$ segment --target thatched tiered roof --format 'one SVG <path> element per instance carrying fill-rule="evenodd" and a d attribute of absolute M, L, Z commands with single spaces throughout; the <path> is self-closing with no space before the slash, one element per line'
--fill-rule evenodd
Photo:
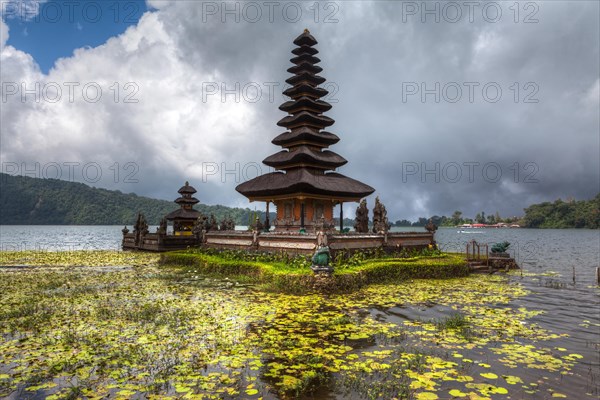
<path fill-rule="evenodd" d="M 180 206 L 180 208 L 166 215 L 165 218 L 169 220 L 179 219 L 194 220 L 199 217 L 202 213 L 192 208 L 195 204 L 199 203 L 199 200 L 192 196 L 197 192 L 194 187 L 190 186 L 186 180 L 184 187 L 183 185 L 178 191 L 181 196 L 174 201 Z"/>
<path fill-rule="evenodd" d="M 321 60 L 315 56 L 318 52 L 314 47 L 317 42 L 307 29 L 293 41 L 297 48 L 291 51 L 295 55 L 290 61 L 295 65 L 287 70 L 294 75 L 285 81 L 293 87 L 283 91 L 284 95 L 291 97 L 290 101 L 283 103 L 279 108 L 289 114 L 276 124 L 289 130 L 274 138 L 272 143 L 281 146 L 283 150 L 266 158 L 263 163 L 279 171 L 263 175 L 239 185 L 236 190 L 252 200 L 266 200 L 297 195 L 321 197 L 346 201 L 355 201 L 367 196 L 374 192 L 373 188 L 363 183 L 332 171 L 348 162 L 343 157 L 332 151 L 325 149 L 341 140 L 338 136 L 322 129 L 332 126 L 336 121 L 322 114 L 331 109 L 332 105 L 320 99 L 328 94 L 328 90 L 318 87 L 327 80 L 317 75 L 323 69 L 316 65 Z"/>

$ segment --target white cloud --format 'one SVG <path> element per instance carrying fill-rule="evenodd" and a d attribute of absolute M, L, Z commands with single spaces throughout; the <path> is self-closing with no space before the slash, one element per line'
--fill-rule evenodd
<path fill-rule="evenodd" d="M 97 162 L 104 166 L 105 176 L 110 165 L 132 161 L 140 166 L 140 176 L 148 186 L 155 176 L 165 172 L 198 180 L 202 176 L 198 166 L 203 161 L 209 162 L 223 160 L 235 153 L 228 139 L 232 132 L 246 133 L 246 129 L 253 124 L 254 112 L 247 102 L 236 103 L 215 101 L 202 103 L 202 83 L 219 71 L 205 71 L 185 62 L 157 14 L 148 12 L 142 17 L 137 26 L 129 28 L 125 33 L 96 48 L 77 49 L 72 57 L 60 59 L 48 75 L 43 75 L 30 56 L 9 46 L 2 50 L 2 80 L 32 90 L 39 84 L 41 101 L 36 103 L 34 94 L 28 94 L 23 104 L 18 93 L 9 97 L 2 109 L 2 160 L 34 163 Z M 97 87 L 101 88 L 102 94 L 98 102 L 85 101 L 83 88 L 88 85 L 87 98 L 95 97 Z M 55 96 L 53 89 L 58 86 L 63 96 L 56 102 L 47 101 Z M 69 100 L 69 85 L 74 85 L 74 98 Z M 129 94 L 136 103 L 123 102 Z M 244 145 L 244 136 L 237 143 Z"/>
<path fill-rule="evenodd" d="M 584 105 L 590 109 L 597 111 L 600 106 L 600 79 L 596 79 L 596 80 L 588 90 L 584 97 Z"/>
<path fill-rule="evenodd" d="M 0 51 L 4 48 L 8 40 L 9 36 L 9 29 L 7 24 L 5 23 L 3 19 L 0 19 Z"/>

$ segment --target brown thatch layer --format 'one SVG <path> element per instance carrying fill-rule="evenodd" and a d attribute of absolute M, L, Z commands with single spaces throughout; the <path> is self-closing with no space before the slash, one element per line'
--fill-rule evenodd
<path fill-rule="evenodd" d="M 190 210 L 178 209 L 166 215 L 166 219 L 171 220 L 176 219 L 180 219 L 195 220 L 202 215 L 199 211 L 195 210 Z"/>
<path fill-rule="evenodd" d="M 310 46 L 306 45 L 302 45 L 302 46 L 296 48 L 292 50 L 292 54 L 298 55 L 305 54 L 314 55 L 318 53 L 318 50 Z"/>
<path fill-rule="evenodd" d="M 303 54 L 298 56 L 297 56 L 290 59 L 291 62 L 296 65 L 304 63 L 315 64 L 319 63 L 321 61 L 318 57 L 308 54 Z"/>
<path fill-rule="evenodd" d="M 346 198 L 349 200 L 356 200 L 367 196 L 373 193 L 375 189 L 363 183 L 338 173 L 314 174 L 305 169 L 296 169 L 285 173 L 279 172 L 270 173 L 260 176 L 241 184 L 236 187 L 237 191 L 245 196 L 250 198 L 289 195 L 300 193 L 311 195 L 327 196 L 337 198 Z"/>
<path fill-rule="evenodd" d="M 279 169 L 284 169 L 301 166 L 326 170 L 338 168 L 346 164 L 348 161 L 336 153 L 328 150 L 320 151 L 316 151 L 306 146 L 302 145 L 292 151 L 281 151 L 270 156 L 263 160 L 263 164 Z"/>
<path fill-rule="evenodd" d="M 302 111 L 311 111 L 317 114 L 320 114 L 329 110 L 333 107 L 327 102 L 321 100 L 317 100 L 304 96 L 292 101 L 288 101 L 282 104 L 279 108 L 281 110 L 293 114 Z"/>
<path fill-rule="evenodd" d="M 328 117 L 321 115 L 317 115 L 313 113 L 303 111 L 294 115 L 290 115 L 283 118 L 276 125 L 287 128 L 292 128 L 302 126 L 311 126 L 320 129 L 333 125 L 335 121 Z"/>
<path fill-rule="evenodd" d="M 293 66 L 287 69 L 287 72 L 294 74 L 299 74 L 305 72 L 311 73 L 313 74 L 317 74 L 323 71 L 323 69 L 319 66 L 313 65 L 309 63 L 304 63 Z"/>
<path fill-rule="evenodd" d="M 302 34 L 297 37 L 293 42 L 296 46 L 314 46 L 314 45 L 318 44 L 317 40 L 312 36 L 308 30 L 305 30 Z"/>
<path fill-rule="evenodd" d="M 175 203 L 180 204 L 189 204 L 193 205 L 199 203 L 199 200 L 193 197 L 185 198 L 187 197 L 180 197 L 175 200 Z"/>
<path fill-rule="evenodd" d="M 306 96 L 310 98 L 317 99 L 326 96 L 329 92 L 325 89 L 317 87 L 312 86 L 307 84 L 300 84 L 287 89 L 283 93 L 283 94 L 290 97 L 295 100 L 303 96 Z"/>
<path fill-rule="evenodd" d="M 325 82 L 327 80 L 324 78 L 307 72 L 303 72 L 303 73 L 295 75 L 292 77 L 287 79 L 285 82 L 291 85 L 295 85 L 304 83 L 313 86 L 317 86 Z"/>
<path fill-rule="evenodd" d="M 286 147 L 290 144 L 301 142 L 308 142 L 317 146 L 325 147 L 336 143 L 340 140 L 338 136 L 332 133 L 325 131 L 319 131 L 316 129 L 308 127 L 303 127 L 282 133 L 272 140 L 272 143 L 279 146 Z"/>
<path fill-rule="evenodd" d="M 181 187 L 178 191 L 178 193 L 183 194 L 193 194 L 197 192 L 195 188 L 189 185 L 190 184 L 186 181 L 184 186 Z"/>

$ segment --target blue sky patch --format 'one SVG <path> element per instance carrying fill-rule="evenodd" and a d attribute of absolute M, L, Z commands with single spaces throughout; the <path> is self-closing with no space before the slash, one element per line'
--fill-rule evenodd
<path fill-rule="evenodd" d="M 75 49 L 83 47 L 95 47 L 104 43 L 111 37 L 116 36 L 124 32 L 129 26 L 137 24 L 140 18 L 148 9 L 144 0 L 119 0 L 98 1 L 92 0 L 76 1 L 52 0 L 45 3 L 26 2 L 16 1 L 11 4 L 3 3 L 3 17 L 10 30 L 7 44 L 32 55 L 44 73 L 48 73 L 57 59 L 71 56 Z"/>

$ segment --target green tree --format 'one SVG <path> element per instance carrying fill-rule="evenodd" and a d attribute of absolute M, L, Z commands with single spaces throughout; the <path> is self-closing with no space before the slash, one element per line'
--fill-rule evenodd
<path fill-rule="evenodd" d="M 571 199 L 565 202 L 558 198 L 554 203 L 546 202 L 532 205 L 526 208 L 522 223 L 525 227 L 536 228 L 583 228 L 598 229 L 600 226 L 600 193 L 594 199 L 577 201 Z"/>
<path fill-rule="evenodd" d="M 462 216 L 462 212 L 457 210 L 452 214 L 451 219 L 452 223 L 455 225 L 459 225 L 463 223 Z"/>

